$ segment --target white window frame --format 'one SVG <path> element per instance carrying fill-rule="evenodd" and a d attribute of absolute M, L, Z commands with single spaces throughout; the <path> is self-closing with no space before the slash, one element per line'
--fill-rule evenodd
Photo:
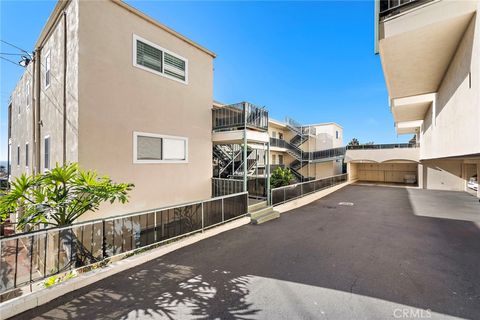
<path fill-rule="evenodd" d="M 21 160 L 20 161 L 21 157 L 21 149 L 20 145 L 17 145 L 17 168 L 21 167 L 20 166 Z"/>
<path fill-rule="evenodd" d="M 28 110 L 30 106 L 30 99 L 31 95 L 30 88 L 30 80 L 29 78 L 26 82 L 26 95 L 25 93 L 26 99 L 26 109 Z"/>
<path fill-rule="evenodd" d="M 46 172 L 51 169 L 51 149 L 52 151 L 50 135 L 45 135 L 43 141 L 43 166 L 44 172 Z M 46 140 L 49 139 L 49 143 L 48 154 L 49 155 L 48 160 L 49 158 L 48 168 L 46 167 L 45 156 L 45 140 Z"/>
<path fill-rule="evenodd" d="M 138 68 L 161 76 L 187 85 L 188 83 L 188 68 L 189 66 L 188 59 L 166 49 L 158 45 L 135 34 L 133 34 L 133 42 L 132 49 L 133 47 L 132 54 L 133 66 Z M 185 81 L 182 80 L 163 73 L 164 65 L 164 54 L 162 54 L 162 72 L 157 71 L 149 68 L 142 65 L 137 64 L 137 40 L 145 43 L 157 49 L 162 51 L 163 53 L 167 53 L 181 60 L 185 61 Z"/>
<path fill-rule="evenodd" d="M 29 167 L 30 156 L 29 153 L 29 144 L 27 141 L 25 144 L 25 166 L 27 170 Z"/>
<path fill-rule="evenodd" d="M 46 52 L 45 57 L 45 89 L 47 89 L 50 87 L 51 83 L 51 59 L 50 50 Z M 47 85 L 47 82 L 47 72 L 49 72 L 49 81 Z"/>
<path fill-rule="evenodd" d="M 159 134 L 150 133 L 134 131 L 133 134 L 133 164 L 145 164 L 168 163 L 188 163 L 188 150 L 189 152 L 188 143 L 188 138 L 186 137 L 175 136 Z M 137 140 L 138 136 L 142 136 L 149 137 L 158 138 L 162 139 L 162 157 L 163 153 L 164 144 L 163 140 L 164 138 L 168 139 L 172 139 L 183 140 L 185 143 L 185 159 L 183 160 L 137 160 Z"/>

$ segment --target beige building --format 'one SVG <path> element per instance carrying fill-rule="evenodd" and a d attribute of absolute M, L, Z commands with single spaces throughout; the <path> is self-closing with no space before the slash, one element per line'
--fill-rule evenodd
<path fill-rule="evenodd" d="M 313 179 L 318 179 L 342 173 L 342 168 L 344 152 L 342 136 L 343 136 L 343 128 L 339 125 L 335 123 L 323 123 L 308 125 L 302 125 L 288 117 L 285 122 L 270 119 L 268 130 L 270 138 L 270 160 L 273 170 L 278 165 L 290 168 L 298 181 L 303 181 Z"/>
<path fill-rule="evenodd" d="M 114 181 L 135 183 L 128 205 L 109 206 L 101 212 L 107 216 L 209 198 L 211 193 L 213 61 L 215 54 L 121 1 L 90 1 L 71 0 L 58 2 L 35 46 L 34 56 L 12 94 L 10 108 L 11 128 L 9 137 L 11 176 L 16 177 L 22 173 L 43 172 L 59 163 L 78 162 L 82 168 L 96 170 L 101 174 L 108 174 Z M 84 216 L 84 220 L 94 216 Z"/>
<path fill-rule="evenodd" d="M 417 165 L 419 187 L 434 189 L 467 191 L 480 197 L 480 192 L 473 189 L 480 173 L 480 47 L 480 25 L 477 12 L 480 8 L 480 1 L 427 0 L 393 1 L 376 0 L 375 5 L 376 31 L 375 37 L 376 49 L 380 55 L 390 99 L 390 105 L 397 133 L 415 135 L 418 143 L 416 159 L 407 154 L 405 148 L 401 149 L 402 155 L 390 156 L 386 157 L 390 163 L 409 161 Z M 358 161 L 367 162 L 378 156 L 372 153 L 359 155 L 357 150 L 348 150 L 347 159 L 354 176 L 358 176 L 360 167 L 366 167 Z"/>

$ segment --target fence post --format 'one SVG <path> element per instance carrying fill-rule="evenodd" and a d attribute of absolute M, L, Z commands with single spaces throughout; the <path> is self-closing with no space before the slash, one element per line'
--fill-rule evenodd
<path fill-rule="evenodd" d="M 154 211 L 154 243 L 158 242 L 157 241 L 157 211 Z"/>
<path fill-rule="evenodd" d="M 225 220 L 224 213 L 224 198 L 222 198 L 221 201 L 221 206 L 222 222 L 226 221 Z"/>
<path fill-rule="evenodd" d="M 202 234 L 204 231 L 204 204 L 205 203 L 201 202 L 201 212 L 202 228 Z"/>
<path fill-rule="evenodd" d="M 106 248 L 106 243 L 105 220 L 102 220 L 102 251 L 103 259 L 105 259 L 107 255 Z"/>
<path fill-rule="evenodd" d="M 34 239 L 34 235 L 32 235 L 31 238 L 30 256 L 30 286 L 32 282 L 32 275 L 33 261 Z"/>

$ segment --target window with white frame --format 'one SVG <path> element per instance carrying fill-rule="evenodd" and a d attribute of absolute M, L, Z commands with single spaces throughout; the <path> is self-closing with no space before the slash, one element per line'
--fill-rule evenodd
<path fill-rule="evenodd" d="M 18 144 L 17 149 L 17 166 L 20 166 L 20 147 Z"/>
<path fill-rule="evenodd" d="M 28 167 L 29 165 L 29 145 L 27 142 L 25 145 L 25 166 Z"/>
<path fill-rule="evenodd" d="M 50 137 L 48 136 L 47 135 L 44 139 L 44 169 L 46 170 L 50 169 Z"/>
<path fill-rule="evenodd" d="M 50 53 L 49 51 L 46 55 L 45 60 L 45 88 L 47 88 L 50 86 L 51 78 L 51 60 Z"/>
<path fill-rule="evenodd" d="M 336 139 L 340 138 L 339 137 L 339 133 L 340 132 L 336 131 Z"/>
<path fill-rule="evenodd" d="M 30 105 L 30 80 L 27 80 L 26 85 L 25 91 L 26 93 L 25 92 L 26 99 L 26 103 L 27 109 Z"/>
<path fill-rule="evenodd" d="M 171 136 L 139 132 L 134 132 L 133 151 L 133 163 L 184 163 L 188 162 L 188 138 L 184 137 Z"/>
<path fill-rule="evenodd" d="M 133 39 L 133 64 L 137 67 L 166 77 L 175 80 L 185 83 L 187 83 L 188 75 L 188 60 L 153 43 L 134 34 Z"/>

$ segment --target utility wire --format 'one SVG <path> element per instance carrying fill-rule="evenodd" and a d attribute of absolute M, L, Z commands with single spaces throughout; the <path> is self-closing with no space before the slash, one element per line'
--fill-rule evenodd
<path fill-rule="evenodd" d="M 1 59 L 5 60 L 19 67 L 23 67 L 17 63 L 19 62 L 15 62 L 11 60 L 4 57 L 0 56 L 0 60 Z"/>
<path fill-rule="evenodd" d="M 1 40 L 0 38 L 0 42 L 2 42 L 15 48 L 29 55 L 30 58 L 31 56 L 31 54 L 25 50 L 15 45 L 4 40 Z"/>
<path fill-rule="evenodd" d="M 6 53 L 0 52 L 0 55 L 14 55 L 23 56 L 23 54 L 17 53 Z"/>

